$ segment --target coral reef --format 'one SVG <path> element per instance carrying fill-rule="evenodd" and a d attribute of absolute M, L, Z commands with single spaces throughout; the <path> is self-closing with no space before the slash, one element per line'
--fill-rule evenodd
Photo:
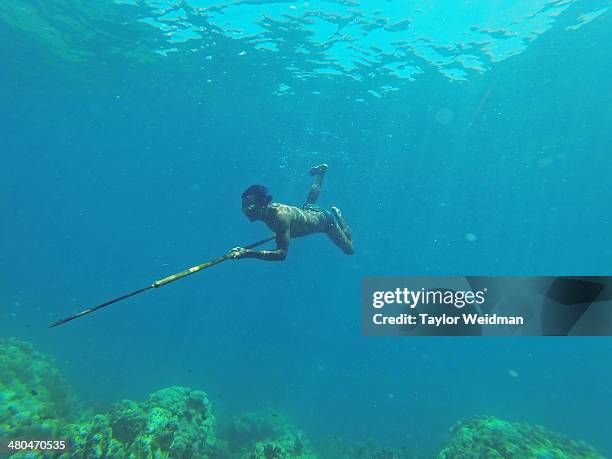
<path fill-rule="evenodd" d="M 452 437 L 449 443 L 438 455 L 438 459 L 444 459 L 501 458 L 565 459 L 604 459 L 593 448 L 582 442 L 570 440 L 562 435 L 550 432 L 538 426 L 531 426 L 524 423 L 510 422 L 491 417 L 481 416 L 461 421 L 451 428 Z"/>
<path fill-rule="evenodd" d="M 284 417 L 271 410 L 243 414 L 232 418 L 223 425 L 218 440 L 216 421 L 206 394 L 201 391 L 175 386 L 154 392 L 143 402 L 124 400 L 112 405 L 108 413 L 92 415 L 78 405 L 52 360 L 36 351 L 31 344 L 12 339 L 0 339 L 0 440 L 37 439 L 68 439 L 68 449 L 62 452 L 16 452 L 10 459 L 74 459 L 78 458 L 147 459 L 221 459 L 313 459 L 317 457 L 305 435 Z M 541 427 L 483 416 L 463 420 L 452 427 L 450 442 L 439 452 L 438 459 L 508 458 L 559 459 L 604 459 L 589 445 L 545 430 Z M 385 448 L 378 445 L 334 438 L 318 443 L 318 452 L 322 458 L 373 459 L 407 459 L 417 457 L 406 449 Z"/>
<path fill-rule="evenodd" d="M 251 412 L 238 415 L 234 417 L 222 427 L 221 436 L 231 440 L 231 447 L 235 450 L 252 446 L 258 441 L 269 438 L 279 437 L 291 429 L 289 423 L 283 418 L 273 411 L 262 411 L 260 412 Z"/>
<path fill-rule="evenodd" d="M 126 400 L 114 404 L 109 413 L 88 416 L 86 411 L 80 409 L 80 419 L 76 417 L 78 406 L 68 387 L 51 359 L 36 351 L 31 344 L 13 339 L 0 339 L 0 440 L 31 439 L 69 439 L 69 449 L 61 454 L 22 452 L 12 455 L 12 459 L 25 458 L 58 457 L 62 459 L 77 458 L 178 458 L 211 458 L 215 450 L 215 421 L 209 400 L 204 392 L 176 386 L 154 392 L 142 403 Z"/>
<path fill-rule="evenodd" d="M 52 359 L 34 350 L 32 344 L 12 339 L 0 339 L 0 420 L 0 439 L 33 438 L 55 438 L 62 430 L 66 419 L 73 417 L 76 405 L 68 386 L 55 366 Z"/>
<path fill-rule="evenodd" d="M 74 457 L 101 458 L 110 457 L 118 459 L 135 457 L 140 458 L 170 458 L 174 459 L 205 458 L 214 456 L 216 440 L 215 433 L 215 419 L 212 413 L 211 406 L 204 392 L 181 387 L 174 386 L 152 393 L 145 402 L 139 403 L 127 400 L 117 403 L 107 415 L 97 415 L 89 422 L 69 425 L 66 429 L 66 438 L 70 438 L 70 451 L 59 457 L 66 459 Z"/>
<path fill-rule="evenodd" d="M 262 411 L 255 413 L 246 413 L 235 417 L 222 429 L 222 435 L 228 442 L 229 449 L 228 456 L 243 459 L 312 459 L 316 457 L 310 448 L 310 444 L 305 436 L 283 417 L 272 411 Z"/>
<path fill-rule="evenodd" d="M 302 434 L 298 433 L 287 433 L 274 439 L 268 439 L 256 442 L 252 450 L 247 452 L 242 455 L 242 459 L 314 459 L 317 457 L 310 451 L 307 441 Z"/>

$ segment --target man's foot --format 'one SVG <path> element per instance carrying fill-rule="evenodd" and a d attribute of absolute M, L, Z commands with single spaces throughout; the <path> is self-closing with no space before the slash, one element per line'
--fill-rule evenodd
<path fill-rule="evenodd" d="M 328 165 L 324 163 L 317 166 L 311 168 L 309 172 L 311 176 L 320 175 L 324 175 L 328 168 Z"/>
<path fill-rule="evenodd" d="M 331 212 L 332 212 L 339 227 L 349 240 L 352 240 L 352 236 L 350 228 L 348 226 L 342 216 L 340 209 L 335 206 L 331 208 Z"/>

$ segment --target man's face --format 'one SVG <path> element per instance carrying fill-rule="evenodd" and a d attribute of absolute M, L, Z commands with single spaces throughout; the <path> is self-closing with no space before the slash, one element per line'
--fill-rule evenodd
<path fill-rule="evenodd" d="M 246 196 L 246 197 L 242 199 L 242 210 L 246 217 L 252 222 L 258 219 L 259 213 L 259 207 L 254 198 L 250 196 Z"/>

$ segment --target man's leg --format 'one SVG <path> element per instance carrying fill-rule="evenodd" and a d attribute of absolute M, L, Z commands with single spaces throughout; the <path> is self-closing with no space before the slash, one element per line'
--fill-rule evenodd
<path fill-rule="evenodd" d="M 342 216 L 340 209 L 338 207 L 332 206 L 331 211 L 334 215 L 335 219 L 339 226 L 341 230 L 345 233 L 346 237 L 350 240 L 352 240 L 352 233 L 349 226 L 346 223 L 343 217 Z"/>
<path fill-rule="evenodd" d="M 343 231 L 337 223 L 330 228 L 330 230 L 326 233 L 333 243 L 341 249 L 345 254 L 350 255 L 354 254 L 354 246 L 352 240 L 347 236 L 347 232 Z"/>
<path fill-rule="evenodd" d="M 320 191 L 324 176 L 328 168 L 328 164 L 322 164 L 315 167 L 311 168 L 309 172 L 311 176 L 314 176 L 313 184 L 311 186 L 307 199 L 306 204 L 314 204 L 319 196 Z"/>

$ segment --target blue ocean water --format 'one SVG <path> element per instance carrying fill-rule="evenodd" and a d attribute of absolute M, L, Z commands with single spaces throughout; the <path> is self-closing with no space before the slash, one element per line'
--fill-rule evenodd
<path fill-rule="evenodd" d="M 378 2 L 112 2 L 5 0 L 0 7 L 0 122 L 2 133 L 0 256 L 0 336 L 25 339 L 52 356 L 79 397 L 100 409 L 121 398 L 140 399 L 163 386 L 182 385 L 205 390 L 219 415 L 270 408 L 286 415 L 314 441 L 334 436 L 350 440 L 368 438 L 387 446 L 405 445 L 430 457 L 438 450 L 454 422 L 480 413 L 539 425 L 591 443 L 606 457 L 612 456 L 609 434 L 612 417 L 612 341 L 607 338 L 372 338 L 359 336 L 359 285 L 365 275 L 609 275 L 612 256 L 610 128 L 612 124 L 610 1 L 564 1 Z M 339 206 L 353 231 L 357 254 L 347 258 L 322 235 L 292 241 L 286 262 L 232 261 L 60 327 L 47 330 L 52 321 L 269 235 L 263 223 L 249 223 L 240 212 L 240 194 L 249 184 L 264 183 L 278 201 L 302 205 L 310 185 L 309 168 L 323 162 L 330 164 L 318 203 Z"/>

